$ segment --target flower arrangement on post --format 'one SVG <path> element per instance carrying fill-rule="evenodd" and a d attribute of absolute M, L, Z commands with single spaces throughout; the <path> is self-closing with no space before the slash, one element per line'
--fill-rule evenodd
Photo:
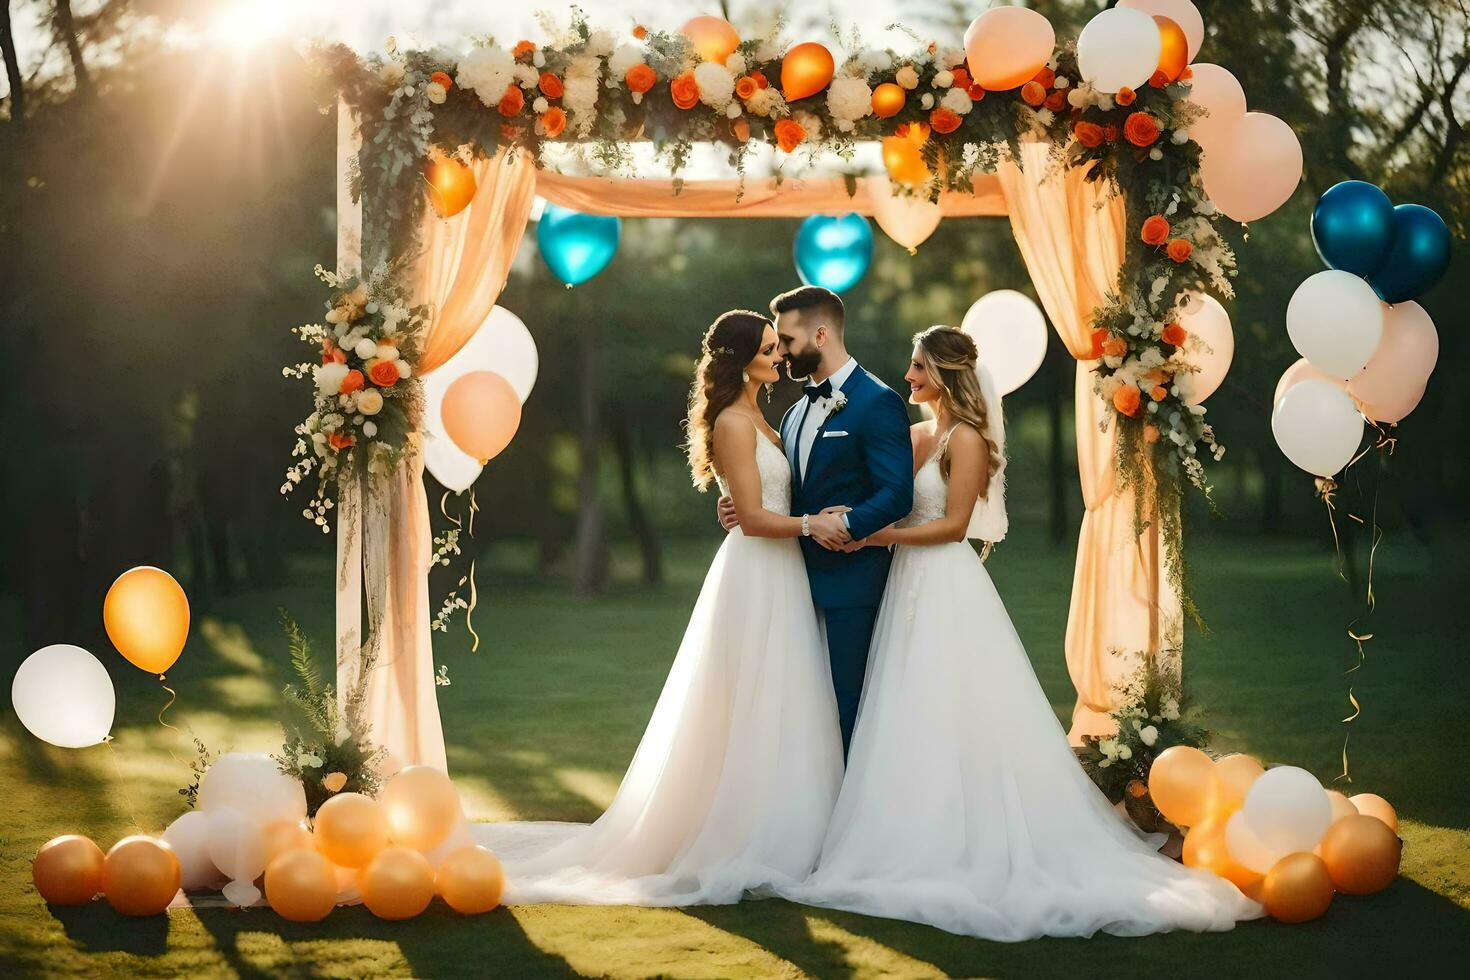
<path fill-rule="evenodd" d="M 1116 687 L 1118 708 L 1110 714 L 1118 729 L 1112 737 L 1086 736 L 1076 752 L 1084 769 L 1112 803 L 1123 802 L 1130 816 L 1141 829 L 1151 832 L 1167 826 L 1148 796 L 1148 775 L 1154 760 L 1167 749 L 1180 744 L 1202 749 L 1210 734 L 1197 722 L 1197 713 L 1191 710 L 1175 673 L 1168 663 L 1171 658 L 1177 660 L 1177 650 L 1154 656 L 1143 655 L 1140 667 Z"/>
<path fill-rule="evenodd" d="M 348 476 L 391 471 L 410 448 L 409 438 L 418 428 L 423 393 L 414 371 L 428 317 L 427 307 L 408 307 L 397 279 L 383 268 L 367 281 L 337 275 L 316 265 L 315 274 L 332 289 L 323 323 L 292 328 L 299 338 L 319 350 L 319 363 L 306 361 L 282 369 L 285 377 L 311 378 L 315 386 L 314 411 L 294 430 L 298 436 L 292 455 L 298 460 L 288 470 L 280 492 L 287 495 L 313 471 L 318 475 L 317 493 L 302 514 L 327 533 L 330 529 L 328 513 L 333 507 L 332 486 Z"/>

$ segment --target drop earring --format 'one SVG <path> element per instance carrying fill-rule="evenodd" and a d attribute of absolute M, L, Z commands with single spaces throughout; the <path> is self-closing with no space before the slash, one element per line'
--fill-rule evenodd
<path fill-rule="evenodd" d="M 747 384 L 751 381 L 748 371 L 742 369 L 742 382 Z"/>
<path fill-rule="evenodd" d="M 772 397 L 774 386 L 772 383 L 765 383 L 763 386 L 765 393 L 767 402 L 769 403 Z"/>

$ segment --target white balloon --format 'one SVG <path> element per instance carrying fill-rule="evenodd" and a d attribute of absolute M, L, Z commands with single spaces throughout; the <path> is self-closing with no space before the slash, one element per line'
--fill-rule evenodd
<path fill-rule="evenodd" d="M 299 822 L 306 818 L 306 802 L 304 790 L 300 781 L 281 772 L 275 760 L 262 753 L 230 753 L 216 760 L 205 773 L 201 781 L 198 799 L 199 809 L 206 813 L 231 808 L 253 817 L 261 826 L 280 820 Z"/>
<path fill-rule="evenodd" d="M 1259 841 L 1277 860 L 1291 853 L 1313 851 L 1331 824 L 1331 803 L 1319 781 L 1309 771 L 1293 766 L 1279 766 L 1268 770 L 1251 784 L 1241 809 Z"/>
<path fill-rule="evenodd" d="M 447 362 L 425 376 L 423 386 L 425 403 L 422 424 L 425 435 L 424 455 L 426 467 L 442 485 L 456 492 L 465 490 L 477 479 L 483 467 L 473 458 L 459 449 L 443 431 L 441 411 L 443 397 L 452 383 L 465 374 L 486 369 L 500 374 L 510 383 L 523 404 L 533 390 L 538 373 L 539 361 L 534 339 L 522 321 L 508 310 L 497 305 L 468 342 Z"/>
<path fill-rule="evenodd" d="M 261 891 L 253 885 L 253 880 L 233 880 L 224 886 L 222 893 L 226 900 L 239 907 L 248 907 L 253 906 L 261 900 Z"/>
<path fill-rule="evenodd" d="M 1182 29 L 1187 41 L 1187 59 L 1193 61 L 1203 43 L 1205 30 L 1203 19 L 1197 7 L 1189 0 L 1118 0 L 1117 7 L 1138 10 L 1151 16 L 1162 16 L 1170 18 Z"/>
<path fill-rule="evenodd" d="M 869 196 L 875 221 L 884 232 L 899 245 L 913 252 L 937 229 L 942 217 L 940 205 L 921 195 L 899 193 L 885 176 L 868 179 Z"/>
<path fill-rule="evenodd" d="M 1044 316 L 1036 304 L 1023 293 L 1009 289 L 990 292 L 975 302 L 966 313 L 960 328 L 975 341 L 979 354 L 979 362 L 989 370 L 1002 397 L 1019 388 L 1035 374 L 1044 360 L 1047 344 L 1047 329 Z"/>
<path fill-rule="evenodd" d="M 162 837 L 173 847 L 181 867 L 181 887 L 186 890 L 197 889 L 216 884 L 224 877 L 209 857 L 210 825 L 208 816 L 200 810 L 190 810 L 177 818 L 163 832 Z"/>
<path fill-rule="evenodd" d="M 1237 811 L 1228 818 L 1225 829 L 1227 849 L 1232 859 L 1247 868 L 1261 874 L 1267 873 L 1279 858 L 1275 851 L 1268 847 L 1262 842 L 1243 811 Z"/>
<path fill-rule="evenodd" d="M 1290 365 L 1279 380 L 1273 395 L 1272 404 L 1273 411 L 1288 390 L 1305 380 L 1317 380 L 1326 382 L 1346 391 L 1346 383 L 1323 373 L 1314 367 L 1304 357 Z"/>
<path fill-rule="evenodd" d="M 1247 110 L 1246 97 L 1240 84 L 1231 72 L 1217 65 L 1203 63 L 1190 66 L 1191 75 L 1189 100 L 1207 111 L 1207 114 L 1189 125 L 1189 134 L 1205 153 L 1244 116 Z"/>
<path fill-rule="evenodd" d="M 260 824 L 248 814 L 229 806 L 208 813 L 208 851 L 211 862 L 227 877 L 235 881 L 252 881 L 264 872 L 266 861 L 266 844 Z"/>
<path fill-rule="evenodd" d="M 70 644 L 56 644 L 38 650 L 25 659 L 15 673 L 12 683 L 12 703 L 21 722 L 34 736 L 59 747 L 76 748 L 98 744 L 108 736 L 115 714 L 115 692 L 109 673 L 100 661 L 86 650 Z"/>
<path fill-rule="evenodd" d="M 1207 294 L 1193 294 L 1180 314 L 1179 321 L 1191 336 L 1198 339 L 1202 346 L 1198 349 L 1185 351 L 1185 361 L 1200 370 L 1189 375 L 1187 385 L 1189 393 L 1187 403 L 1195 405 L 1200 404 L 1218 389 L 1226 376 L 1233 360 L 1235 345 L 1231 324 L 1228 314 L 1220 303 Z"/>
<path fill-rule="evenodd" d="M 1272 415 L 1272 430 L 1279 447 L 1293 464 L 1319 477 L 1331 477 L 1340 471 L 1352 458 L 1361 443 L 1364 421 L 1351 397 L 1339 387 L 1324 381 L 1304 380 L 1287 389 L 1281 396 Z"/>
<path fill-rule="evenodd" d="M 1158 26 L 1150 15 L 1134 9 L 1114 8 L 1098 13 L 1083 29 L 1077 41 L 1077 53 L 1079 69 L 1084 79 L 1092 83 L 1101 92 L 1114 93 L 1123 88 L 1139 89 L 1148 82 L 1157 68 L 1160 57 L 1162 44 Z"/>
<path fill-rule="evenodd" d="M 1290 300 L 1286 314 L 1287 330 L 1294 347 L 1319 370 L 1336 378 L 1349 379 L 1361 371 L 1379 347 L 1384 331 L 1384 305 L 1366 281 L 1351 273 L 1339 270 L 1326 270 L 1309 277 L 1297 289 Z"/>

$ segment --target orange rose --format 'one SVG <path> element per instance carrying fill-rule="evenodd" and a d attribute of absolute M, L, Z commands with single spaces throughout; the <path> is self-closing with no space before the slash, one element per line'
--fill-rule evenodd
<path fill-rule="evenodd" d="M 338 391 L 343 394 L 354 392 L 364 387 L 365 381 L 364 377 L 361 371 L 357 369 L 352 369 L 345 376 Z"/>
<path fill-rule="evenodd" d="M 1142 226 L 1141 233 L 1141 240 L 1151 246 L 1158 246 L 1163 244 L 1168 238 L 1170 231 L 1170 226 L 1167 220 L 1161 215 L 1155 214 L 1146 219 Z"/>
<path fill-rule="evenodd" d="M 373 384 L 381 388 L 390 387 L 399 380 L 399 374 L 395 362 L 384 359 L 376 359 L 368 366 L 368 376 Z"/>
<path fill-rule="evenodd" d="M 1091 122 L 1078 122 L 1074 128 L 1073 133 L 1077 142 L 1087 148 L 1095 148 L 1103 142 L 1103 128 Z"/>
<path fill-rule="evenodd" d="M 732 133 L 739 142 L 744 143 L 748 141 L 750 137 L 750 129 L 748 121 L 743 116 L 735 119 L 732 123 Z"/>
<path fill-rule="evenodd" d="M 438 84 L 447 91 L 453 87 L 453 82 L 449 75 L 442 71 L 436 71 L 431 76 L 430 81 Z"/>
<path fill-rule="evenodd" d="M 1064 91 L 1060 90 L 1056 90 L 1046 97 L 1044 104 L 1045 108 L 1053 112 L 1061 112 L 1066 106 L 1066 95 Z"/>
<path fill-rule="evenodd" d="M 567 117 L 565 112 L 561 107 L 553 106 L 539 117 L 538 126 L 546 138 L 555 138 L 563 132 L 567 123 Z"/>
<path fill-rule="evenodd" d="M 550 99 L 560 98 L 564 93 L 564 88 L 562 80 L 554 74 L 549 72 L 545 72 L 540 75 L 538 86 L 541 92 Z"/>
<path fill-rule="evenodd" d="M 1055 73 L 1051 68 L 1044 67 L 1031 79 L 1045 88 L 1051 88 L 1055 81 Z"/>
<path fill-rule="evenodd" d="M 940 107 L 931 112 L 929 121 L 933 131 L 943 134 L 951 133 L 960 126 L 962 120 L 960 116 L 948 108 Z"/>
<path fill-rule="evenodd" d="M 971 98 L 972 102 L 978 102 L 984 99 L 986 94 L 986 89 L 978 83 L 972 83 L 967 89 L 967 95 Z"/>
<path fill-rule="evenodd" d="M 789 118 L 784 118 L 777 121 L 774 128 L 774 132 L 779 146 L 785 152 L 791 152 L 806 139 L 806 132 L 802 125 Z"/>
<path fill-rule="evenodd" d="M 332 449 L 340 450 L 351 447 L 355 441 L 352 437 L 340 434 L 336 432 L 328 433 L 328 442 Z"/>
<path fill-rule="evenodd" d="M 1136 93 L 1131 88 L 1123 87 L 1116 93 L 1115 100 L 1117 105 L 1125 107 L 1133 104 L 1136 99 Z"/>
<path fill-rule="evenodd" d="M 517 43 L 512 52 L 513 56 L 516 60 L 527 60 L 533 55 L 536 50 L 536 45 L 532 42 L 528 40 L 522 40 Z"/>
<path fill-rule="evenodd" d="M 642 40 L 646 38 L 648 34 L 648 30 L 644 25 L 638 24 L 633 29 L 632 33 L 635 38 Z"/>
<path fill-rule="evenodd" d="M 1144 439 L 1146 443 L 1151 444 L 1155 443 L 1159 440 L 1160 434 L 1158 427 L 1152 424 L 1147 424 L 1144 429 Z"/>
<path fill-rule="evenodd" d="M 1159 138 L 1160 130 L 1158 122 L 1152 115 L 1142 111 L 1131 113 L 1126 119 L 1123 132 L 1128 141 L 1138 147 L 1147 147 L 1151 145 Z"/>
<path fill-rule="evenodd" d="M 655 72 L 649 65 L 639 63 L 629 68 L 625 74 L 625 82 L 631 92 L 640 93 L 647 93 L 657 81 L 657 76 Z"/>
<path fill-rule="evenodd" d="M 1153 385 L 1158 385 L 1162 384 L 1167 380 L 1168 376 L 1167 372 L 1161 368 L 1155 368 L 1145 373 L 1141 378 Z"/>
<path fill-rule="evenodd" d="M 1116 390 L 1113 396 L 1113 403 L 1117 411 L 1130 418 L 1137 416 L 1141 403 L 1141 393 L 1135 384 L 1125 384 Z"/>
<path fill-rule="evenodd" d="M 1118 337 L 1110 337 L 1103 342 L 1102 349 L 1103 356 L 1114 357 L 1121 357 L 1127 353 L 1128 346 L 1126 341 L 1122 338 Z"/>
<path fill-rule="evenodd" d="M 502 116 L 511 117 L 519 114 L 524 106 L 524 96 L 518 85 L 511 83 L 505 91 L 498 105 L 498 110 Z"/>
<path fill-rule="evenodd" d="M 974 83 L 965 66 L 960 66 L 952 69 L 953 81 L 953 86 L 962 89 L 967 89 Z"/>
<path fill-rule="evenodd" d="M 1034 107 L 1041 106 L 1046 98 L 1046 90 L 1044 86 L 1033 80 L 1025 83 L 1021 88 L 1021 98 L 1027 104 Z"/>
<path fill-rule="evenodd" d="M 735 86 L 735 93 L 737 97 L 743 101 L 747 101 L 758 91 L 759 87 L 757 83 L 753 77 L 746 75 L 737 80 Z"/>
<path fill-rule="evenodd" d="M 769 88 L 770 83 L 766 76 L 760 71 L 751 72 L 749 77 L 753 78 L 756 82 L 758 89 L 764 89 Z"/>
<path fill-rule="evenodd" d="M 1187 332 L 1177 321 L 1166 325 L 1161 335 L 1161 340 L 1166 344 L 1177 347 L 1183 346 L 1188 336 Z"/>
<path fill-rule="evenodd" d="M 330 793 L 335 793 L 341 791 L 346 784 L 347 780 L 346 774 L 340 771 L 336 771 L 323 777 L 322 782 L 323 787 Z"/>
<path fill-rule="evenodd" d="M 700 92 L 692 71 L 686 71 L 675 78 L 671 83 L 670 92 L 672 100 L 678 108 L 686 110 L 693 108 L 699 102 Z"/>
<path fill-rule="evenodd" d="M 1105 328 L 1095 328 L 1091 333 L 1090 337 L 1091 341 L 1091 351 L 1088 359 L 1097 359 L 1103 356 L 1104 346 L 1109 334 Z"/>
<path fill-rule="evenodd" d="M 1162 70 L 1156 70 L 1149 80 L 1148 84 L 1152 87 L 1157 88 L 1163 88 L 1170 82 L 1167 76 Z"/>
<path fill-rule="evenodd" d="M 1161 386 L 1154 386 L 1150 391 L 1150 398 L 1155 402 L 1161 402 L 1167 395 L 1167 390 Z"/>
<path fill-rule="evenodd" d="M 1183 239 L 1174 239 L 1169 241 L 1166 249 L 1168 257 L 1176 263 L 1182 263 L 1188 260 L 1192 251 L 1191 243 Z"/>

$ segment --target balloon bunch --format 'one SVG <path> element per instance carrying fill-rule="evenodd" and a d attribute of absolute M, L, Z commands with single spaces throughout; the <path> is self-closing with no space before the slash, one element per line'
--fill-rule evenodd
<path fill-rule="evenodd" d="M 1296 466 L 1329 480 L 1354 458 L 1361 442 L 1365 418 L 1377 424 L 1397 424 L 1418 405 L 1437 360 L 1439 344 L 1434 322 L 1414 299 L 1437 283 L 1449 266 L 1450 233 L 1436 212 L 1415 204 L 1394 206 L 1382 190 L 1364 181 L 1345 181 L 1330 188 L 1319 200 L 1312 217 L 1312 238 L 1328 269 L 1306 279 L 1293 294 L 1286 315 L 1288 333 L 1301 358 L 1282 375 L 1273 400 L 1272 428 L 1280 448 Z"/>
<path fill-rule="evenodd" d="M 799 228 L 793 247 L 795 265 L 803 283 L 820 286 L 839 293 L 849 290 L 862 279 L 871 263 L 874 245 L 872 232 L 866 218 L 856 213 L 840 216 L 814 215 L 804 220 Z"/>
<path fill-rule="evenodd" d="M 1270 915 L 1283 922 L 1303 922 L 1324 915 L 1335 892 L 1361 895 L 1381 891 L 1397 877 L 1402 849 L 1396 812 L 1382 797 L 1363 793 L 1349 799 L 1340 792 L 1325 790 L 1314 776 L 1298 767 L 1280 766 L 1267 770 L 1250 755 L 1237 754 L 1214 760 L 1195 747 L 1174 746 L 1159 755 L 1149 772 L 1148 791 L 1161 814 L 1176 825 L 1188 828 L 1183 845 L 1183 863 L 1223 876 L 1264 906 Z"/>

